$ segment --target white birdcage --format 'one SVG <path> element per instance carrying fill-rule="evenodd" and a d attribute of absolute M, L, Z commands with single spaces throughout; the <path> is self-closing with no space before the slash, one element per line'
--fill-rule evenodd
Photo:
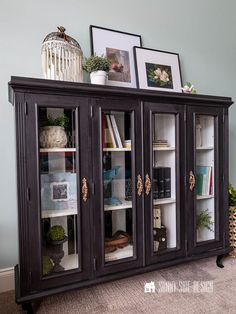
<path fill-rule="evenodd" d="M 65 28 L 62 26 L 58 28 L 58 32 L 53 32 L 47 35 L 42 44 L 41 57 L 42 63 L 43 77 L 46 79 L 62 80 L 67 81 L 79 82 L 83 82 L 83 72 L 82 67 L 83 53 L 81 48 L 79 44 L 76 40 L 69 36 L 65 34 Z"/>

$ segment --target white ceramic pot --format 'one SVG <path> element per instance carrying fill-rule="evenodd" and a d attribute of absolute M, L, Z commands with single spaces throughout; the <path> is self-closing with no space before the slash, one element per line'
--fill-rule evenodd
<path fill-rule="evenodd" d="M 90 74 L 90 80 L 92 84 L 95 84 L 106 85 L 107 76 L 107 72 L 103 71 L 95 71 L 91 73 Z"/>
<path fill-rule="evenodd" d="M 48 126 L 40 128 L 40 132 L 39 136 L 40 146 L 43 148 L 63 148 L 66 146 L 67 142 L 67 136 L 64 127 L 58 126 Z"/>

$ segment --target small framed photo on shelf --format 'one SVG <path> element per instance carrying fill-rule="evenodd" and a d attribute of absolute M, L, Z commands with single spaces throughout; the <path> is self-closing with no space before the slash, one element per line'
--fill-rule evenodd
<path fill-rule="evenodd" d="M 51 200 L 54 201 L 68 201 L 69 199 L 69 182 L 53 182 L 50 184 L 51 192 Z"/>
<path fill-rule="evenodd" d="M 137 82 L 138 87 L 144 89 L 149 89 L 161 91 L 177 92 L 181 92 L 182 83 L 179 56 L 177 53 L 163 51 L 145 48 L 138 47 L 134 47 L 134 54 L 136 70 Z"/>
<path fill-rule="evenodd" d="M 95 54 L 99 56 L 102 55 L 106 55 L 111 62 L 111 68 L 108 74 L 107 84 L 114 86 L 129 87 L 133 88 L 137 87 L 136 82 L 135 67 L 134 62 L 133 47 L 136 46 L 141 47 L 141 36 L 133 34 L 122 32 L 115 30 L 104 28 L 92 25 L 90 25 L 91 54 Z"/>

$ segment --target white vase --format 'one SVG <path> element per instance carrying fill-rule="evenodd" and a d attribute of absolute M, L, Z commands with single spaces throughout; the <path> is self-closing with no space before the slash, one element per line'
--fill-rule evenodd
<path fill-rule="evenodd" d="M 63 148 L 66 146 L 67 142 L 67 136 L 64 127 L 58 126 L 48 126 L 40 128 L 40 132 L 39 136 L 40 146 L 43 148 Z"/>
<path fill-rule="evenodd" d="M 90 73 L 90 80 L 92 84 L 95 84 L 106 85 L 107 76 L 107 72 L 103 71 L 95 71 Z"/>

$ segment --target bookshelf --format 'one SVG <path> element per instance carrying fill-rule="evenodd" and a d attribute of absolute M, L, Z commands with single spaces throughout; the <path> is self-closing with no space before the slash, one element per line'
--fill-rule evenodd
<path fill-rule="evenodd" d="M 39 298 L 107 281 L 156 269 L 211 256 L 218 256 L 217 261 L 230 250 L 227 237 L 228 226 L 226 221 L 228 173 L 228 108 L 232 102 L 231 98 L 155 91 L 102 86 L 89 84 L 13 77 L 9 87 L 11 100 L 15 107 L 16 127 L 17 161 L 19 236 L 19 265 L 15 266 L 16 289 L 16 299 L 18 303 L 29 303 Z M 39 148 L 38 139 L 42 122 L 49 113 L 56 117 L 65 114 L 69 122 L 65 128 L 67 143 L 65 147 L 55 148 Z M 53 256 L 47 238 L 49 227 L 59 225 L 64 228 L 67 238 L 63 239 L 59 272 L 55 260 L 49 273 L 43 272 L 44 256 Z M 211 191 L 201 195 L 197 194 L 196 179 L 198 166 L 211 168 Z M 211 231 L 205 227 L 199 232 L 196 223 L 197 217 L 206 209 L 213 224 Z M 113 248 L 106 246 L 108 241 L 125 240 L 125 244 L 116 243 Z M 160 215 L 160 224 L 156 223 Z M 66 203 L 71 200 L 71 207 Z M 164 173 L 162 180 L 160 173 Z"/>

